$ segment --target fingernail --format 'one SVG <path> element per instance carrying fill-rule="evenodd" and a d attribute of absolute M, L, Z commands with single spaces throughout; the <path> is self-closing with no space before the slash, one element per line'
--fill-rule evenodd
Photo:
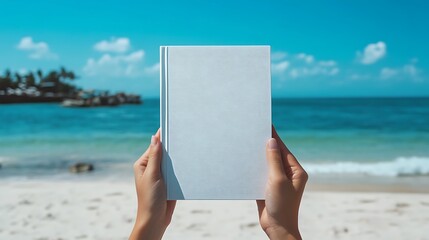
<path fill-rule="evenodd" d="M 269 138 L 268 144 L 268 148 L 271 149 L 278 149 L 278 145 L 276 139 L 272 138 L 270 140 Z"/>
<path fill-rule="evenodd" d="M 153 135 L 152 134 L 151 141 L 151 145 L 155 145 L 157 141 L 155 140 L 157 140 L 155 136 Z"/>

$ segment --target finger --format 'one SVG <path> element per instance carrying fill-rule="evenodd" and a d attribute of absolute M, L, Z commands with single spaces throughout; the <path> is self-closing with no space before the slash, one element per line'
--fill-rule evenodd
<path fill-rule="evenodd" d="M 147 171 L 155 177 L 160 177 L 161 175 L 161 167 L 162 153 L 161 144 L 158 136 L 154 135 L 151 139 L 151 143 L 149 153 L 149 159 L 146 170 Z"/>
<path fill-rule="evenodd" d="M 156 136 L 160 139 L 160 129 L 159 127 L 155 135 Z"/>
<path fill-rule="evenodd" d="M 145 151 L 140 157 L 137 161 L 138 164 L 143 166 L 146 167 L 148 162 L 149 156 L 150 147 L 148 147 Z"/>
<path fill-rule="evenodd" d="M 150 148 L 149 146 L 146 150 L 139 158 L 134 164 L 134 168 L 135 176 L 142 175 L 143 175 L 144 172 L 147 166 L 149 158 L 149 152 Z"/>
<path fill-rule="evenodd" d="M 276 139 L 272 138 L 270 140 L 269 138 L 266 148 L 266 155 L 268 164 L 269 174 L 269 178 L 272 180 L 282 180 L 286 177 L 285 172 L 283 166 L 281 153 L 278 145 Z"/>
<path fill-rule="evenodd" d="M 273 125 L 272 130 L 272 134 L 274 138 L 278 141 L 280 150 L 283 158 L 283 163 L 285 167 L 285 171 L 289 179 L 293 181 L 295 186 L 301 188 L 305 187 L 305 185 L 308 179 L 308 175 L 304 169 L 300 164 L 296 158 L 289 150 L 287 147 L 280 138 Z M 297 180 L 299 181 L 294 181 Z"/>
<path fill-rule="evenodd" d="M 302 167 L 299 163 L 295 157 L 290 151 L 281 139 L 280 137 L 273 126 L 272 129 L 272 136 L 277 140 L 281 153 L 283 157 L 283 162 L 285 166 L 293 167 L 297 167 L 302 169 Z"/>
<path fill-rule="evenodd" d="M 276 130 L 274 126 L 272 126 L 272 137 L 276 139 L 279 145 L 280 149 L 283 155 L 284 154 L 289 154 L 291 153 L 284 143 L 281 139 Z"/>

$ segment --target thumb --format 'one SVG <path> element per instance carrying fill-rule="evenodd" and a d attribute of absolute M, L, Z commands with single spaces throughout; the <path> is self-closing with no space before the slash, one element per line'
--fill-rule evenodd
<path fill-rule="evenodd" d="M 272 180 L 277 181 L 281 181 L 285 179 L 286 177 L 285 171 L 283 166 L 281 152 L 278 144 L 276 139 L 272 138 L 270 140 L 269 138 L 266 148 L 266 155 L 268 164 L 269 174 L 269 178 Z"/>
<path fill-rule="evenodd" d="M 161 170 L 162 152 L 161 143 L 159 139 L 159 134 L 152 136 L 151 141 L 149 152 L 149 158 L 146 171 L 148 171 L 151 175 L 156 176 L 161 176 Z"/>

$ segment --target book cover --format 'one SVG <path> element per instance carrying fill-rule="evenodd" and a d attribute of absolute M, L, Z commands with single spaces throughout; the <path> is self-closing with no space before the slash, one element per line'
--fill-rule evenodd
<path fill-rule="evenodd" d="M 168 199 L 263 199 L 267 177 L 265 150 L 266 142 L 271 136 L 271 95 L 270 46 L 165 46 L 160 48 L 160 110 L 161 140 L 163 147 L 162 173 L 166 183 Z"/>

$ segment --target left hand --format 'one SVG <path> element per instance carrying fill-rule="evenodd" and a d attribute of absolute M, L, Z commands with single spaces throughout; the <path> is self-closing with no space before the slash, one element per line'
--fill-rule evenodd
<path fill-rule="evenodd" d="M 132 232 L 129 239 L 135 240 L 140 239 L 161 239 L 167 227 L 171 221 L 176 203 L 176 201 L 167 201 L 167 196 L 165 183 L 162 177 L 161 171 L 162 149 L 162 145 L 160 141 L 160 130 L 158 130 L 156 134 L 151 138 L 151 144 L 142 156 L 135 162 L 134 167 L 135 180 L 138 202 L 138 207 L 136 221 Z"/>

